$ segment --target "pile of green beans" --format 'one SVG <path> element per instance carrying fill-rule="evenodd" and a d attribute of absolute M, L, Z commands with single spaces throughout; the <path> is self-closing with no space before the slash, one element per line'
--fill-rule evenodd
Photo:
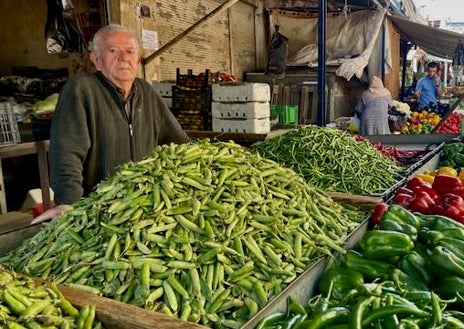
<path fill-rule="evenodd" d="M 346 208 L 334 202 L 317 188 L 311 187 L 293 171 L 245 150 L 235 143 L 212 143 L 208 139 L 187 144 L 158 146 L 150 156 L 140 162 L 123 164 L 113 177 L 99 184 L 94 192 L 77 203 L 56 222 L 48 224 L 36 235 L 0 260 L 15 270 L 79 288 L 185 320 L 218 328 L 238 328 L 319 257 L 342 252 L 343 239 L 364 219 L 364 213 Z"/>
<path fill-rule="evenodd" d="M 309 125 L 301 128 L 292 130 L 282 135 L 252 145 L 252 151 L 257 152 L 262 155 L 296 171 L 310 184 L 328 191 L 332 191 L 356 194 L 380 194 L 386 191 L 398 181 L 403 170 L 394 160 L 381 154 L 369 141 L 356 141 L 354 136 L 346 131 L 330 128 Z"/>
<path fill-rule="evenodd" d="M 0 268 L 0 328 L 23 329 L 28 328 L 32 329 L 51 328 L 69 329 L 73 328 L 92 329 L 104 328 L 102 323 L 95 319 L 95 305 L 86 305 L 79 310 L 72 305 L 61 293 L 53 283 L 50 288 L 43 285 L 36 285 L 32 279 L 16 275 L 15 273 L 10 273 Z"/>

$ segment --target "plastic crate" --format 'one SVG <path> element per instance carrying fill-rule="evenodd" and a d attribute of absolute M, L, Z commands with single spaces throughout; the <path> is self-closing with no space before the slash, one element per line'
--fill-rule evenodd
<path fill-rule="evenodd" d="M 172 86 L 172 109 L 185 109 L 202 111 L 211 113 L 212 93 L 211 88 L 207 87 L 196 89 L 185 88 L 177 86 Z"/>
<path fill-rule="evenodd" d="M 244 133 L 248 133 L 265 134 L 270 132 L 271 125 L 269 117 L 265 118 L 253 118 L 249 119 L 245 118 L 240 119 L 220 118 L 212 117 L 212 127 L 213 131 L 217 132 L 221 132 Z"/>
<path fill-rule="evenodd" d="M 211 113 L 206 111 L 190 109 L 171 109 L 174 115 L 181 126 L 183 130 L 198 131 L 211 131 L 212 124 L 211 121 Z"/>
<path fill-rule="evenodd" d="M 15 104 L 8 102 L 2 102 L 0 105 L 0 145 L 9 145 L 19 143 L 21 139 L 16 118 L 14 111 Z"/>
<path fill-rule="evenodd" d="M 238 83 L 226 83 L 214 84 L 212 87 L 213 97 L 213 101 L 222 102 L 270 102 L 270 86 L 266 83 L 258 83 L 240 82 Z"/>
<path fill-rule="evenodd" d="M 33 137 L 35 141 L 47 140 L 50 139 L 50 132 L 52 121 L 52 117 L 40 117 L 32 116 L 31 119 L 31 124 Z"/>
<path fill-rule="evenodd" d="M 279 123 L 286 124 L 298 124 L 299 122 L 299 107 L 297 106 L 293 106 L 285 105 L 281 110 L 279 116 Z"/>
<path fill-rule="evenodd" d="M 209 69 L 206 69 L 204 73 L 201 73 L 195 76 L 190 68 L 187 72 L 187 74 L 181 74 L 178 67 L 176 70 L 176 84 L 177 86 L 194 88 L 211 87 L 212 81 L 212 77 Z"/>
<path fill-rule="evenodd" d="M 219 118 L 246 118 L 250 119 L 255 118 L 265 118 L 270 117 L 270 106 L 268 102 L 252 102 L 230 103 L 213 102 L 212 103 L 212 116 Z"/>

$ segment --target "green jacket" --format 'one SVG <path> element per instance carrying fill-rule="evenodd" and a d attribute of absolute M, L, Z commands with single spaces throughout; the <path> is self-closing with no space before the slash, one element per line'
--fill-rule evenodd
<path fill-rule="evenodd" d="M 99 72 L 91 74 L 74 76 L 70 78 L 61 91 L 51 127 L 49 156 L 51 184 L 54 192 L 55 204 L 71 204 L 89 193 L 103 179 L 113 176 L 117 167 L 130 161 L 137 161 L 150 154 L 157 144 L 180 143 L 188 141 L 188 137 L 161 98 L 145 80 L 137 78 L 134 83 L 134 94 L 131 100 L 131 118 L 127 117 L 122 96 L 113 84 Z"/>

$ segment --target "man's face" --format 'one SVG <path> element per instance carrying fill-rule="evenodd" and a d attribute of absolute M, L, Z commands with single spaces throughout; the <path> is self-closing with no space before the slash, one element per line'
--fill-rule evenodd
<path fill-rule="evenodd" d="M 431 78 L 432 78 L 436 75 L 437 71 L 437 68 L 435 67 L 429 67 L 427 73 L 427 75 Z"/>
<path fill-rule="evenodd" d="M 97 70 L 101 71 L 111 82 L 120 87 L 133 82 L 136 76 L 138 67 L 140 60 L 136 43 L 131 34 L 120 31 L 111 31 L 105 35 L 101 42 L 100 49 L 100 53 L 92 53 L 91 58 Z"/>

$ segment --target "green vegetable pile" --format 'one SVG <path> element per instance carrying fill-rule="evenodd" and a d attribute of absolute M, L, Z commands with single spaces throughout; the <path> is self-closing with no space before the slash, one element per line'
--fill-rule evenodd
<path fill-rule="evenodd" d="M 32 279 L 16 275 L 15 273 L 10 273 L 0 268 L 0 327 L 5 328 L 20 329 L 24 328 L 37 329 L 41 328 L 60 329 L 74 328 L 93 329 L 103 328 L 102 323 L 95 319 L 95 305 L 92 304 L 86 305 L 79 310 L 74 307 L 62 294 L 53 283 L 50 288 L 35 283 Z"/>
<path fill-rule="evenodd" d="M 235 143 L 211 143 L 206 140 L 188 144 L 161 146 L 157 147 L 151 156 L 137 163 L 127 163 L 110 179 L 101 183 L 91 195 L 75 204 L 74 208 L 54 223 L 49 224 L 34 237 L 0 260 L 17 271 L 92 291 L 125 302 L 194 322 L 216 327 L 239 327 L 318 258 L 341 250 L 344 237 L 364 219 L 362 212 L 340 206 L 318 189 L 308 185 L 294 172 L 258 155 L 246 151 Z"/>
<path fill-rule="evenodd" d="M 460 170 L 464 165 L 464 142 L 453 142 L 445 144 L 443 148 L 443 152 L 440 158 L 440 162 L 437 167 L 451 167 L 457 169 L 455 170 Z"/>
<path fill-rule="evenodd" d="M 289 298 L 287 312 L 271 314 L 263 319 L 255 329 L 287 328 L 292 329 L 299 328 L 347 328 L 351 329 L 372 328 L 464 328 L 464 226 L 452 219 L 443 216 L 414 214 L 398 205 L 390 205 L 388 210 L 384 215 L 378 229 L 367 231 L 353 250 L 348 251 L 326 269 L 319 282 L 319 294 L 311 298 L 307 305 L 303 306 L 293 299 Z"/>
<path fill-rule="evenodd" d="M 308 125 L 304 127 L 290 131 L 280 136 L 256 143 L 252 146 L 252 150 L 262 155 L 296 171 L 310 184 L 328 191 L 333 191 L 356 194 L 376 194 L 383 193 L 397 182 L 403 169 L 392 159 L 383 155 L 367 140 L 357 142 L 353 135 L 341 130 Z"/>

